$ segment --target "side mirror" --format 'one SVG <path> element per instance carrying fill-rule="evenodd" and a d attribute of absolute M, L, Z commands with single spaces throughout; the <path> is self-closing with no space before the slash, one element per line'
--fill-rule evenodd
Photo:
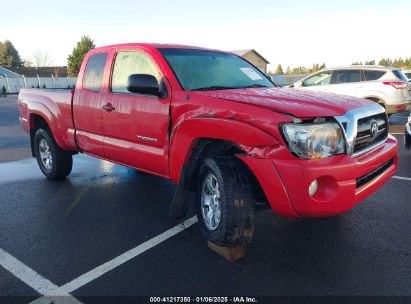
<path fill-rule="evenodd" d="M 127 89 L 129 92 L 143 94 L 148 94 L 158 96 L 160 96 L 160 90 L 159 85 L 157 80 L 153 75 L 145 74 L 133 74 L 128 77 L 127 85 Z"/>

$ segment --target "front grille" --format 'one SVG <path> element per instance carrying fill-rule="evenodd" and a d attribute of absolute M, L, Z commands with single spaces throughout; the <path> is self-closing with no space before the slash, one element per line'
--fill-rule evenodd
<path fill-rule="evenodd" d="M 357 123 L 357 134 L 355 140 L 353 152 L 357 153 L 373 145 L 386 139 L 388 135 L 388 123 L 387 116 L 384 112 L 379 114 L 359 119 Z M 377 132 L 373 134 L 373 125 L 378 124 Z M 375 131 L 375 125 L 374 127 L 374 133 Z"/>
<path fill-rule="evenodd" d="M 361 187 L 372 180 L 380 175 L 388 169 L 394 164 L 394 158 L 393 158 L 376 169 L 369 173 L 361 177 L 356 179 L 356 188 L 360 188 Z"/>

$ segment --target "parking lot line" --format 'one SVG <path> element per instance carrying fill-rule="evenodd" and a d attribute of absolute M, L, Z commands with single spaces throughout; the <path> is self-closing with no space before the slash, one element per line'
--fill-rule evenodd
<path fill-rule="evenodd" d="M 154 247 L 179 233 L 188 228 L 197 222 L 197 218 L 198 217 L 194 216 L 180 224 L 175 226 L 159 235 L 135 247 L 115 258 L 95 268 L 62 286 L 58 290 L 58 294 L 67 294 L 78 289 L 83 286 L 96 279 L 106 273 L 118 267 L 128 261 L 134 258 L 148 250 Z"/>
<path fill-rule="evenodd" d="M 73 280 L 59 287 L 53 284 L 49 280 L 43 279 L 51 284 L 47 290 L 51 289 L 46 296 L 41 297 L 29 303 L 32 304 L 40 304 L 53 302 L 56 303 L 71 303 L 76 304 L 81 303 L 77 299 L 70 295 L 70 293 L 78 289 L 128 261 L 183 231 L 197 222 L 197 217 L 194 216 L 153 238 L 135 247 L 115 258 L 95 268 Z M 49 294 L 58 296 L 47 296 Z M 30 269 L 30 271 L 35 272 Z"/>
<path fill-rule="evenodd" d="M 83 303 L 79 301 L 74 297 L 67 293 L 62 294 L 59 290 L 59 287 L 51 282 L 23 263 L 2 249 L 0 247 L 0 265 L 7 270 L 17 278 L 19 279 L 36 291 L 44 296 L 34 301 L 34 303 L 40 304 L 47 303 L 47 304 L 52 303 L 81 304 Z"/>
<path fill-rule="evenodd" d="M 38 292 L 43 295 L 55 295 L 59 287 L 43 277 L 35 271 L 21 262 L 5 251 L 0 248 L 0 265 L 11 273 L 16 277 Z"/>
<path fill-rule="evenodd" d="M 26 284 L 43 296 L 30 303 L 50 303 L 50 301 L 57 303 L 62 301 L 65 303 L 82 303 L 69 294 L 72 292 L 92 281 L 152 248 L 183 231 L 197 222 L 197 217 L 193 216 L 185 221 L 139 245 L 111 260 L 97 267 L 60 287 L 43 277 L 35 271 L 11 255 L 7 252 L 0 248 L 0 265 Z"/>
<path fill-rule="evenodd" d="M 394 179 L 403 180 L 411 181 L 411 178 L 407 177 L 395 176 L 391 177 Z"/>

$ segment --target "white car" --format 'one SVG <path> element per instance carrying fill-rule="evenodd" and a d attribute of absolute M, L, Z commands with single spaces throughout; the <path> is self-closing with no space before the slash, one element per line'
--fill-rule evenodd
<path fill-rule="evenodd" d="M 411 80 L 411 70 L 403 70 L 404 73 L 409 80 L 410 82 Z"/>
<path fill-rule="evenodd" d="M 383 106 L 388 114 L 392 114 L 397 112 L 411 109 L 411 84 L 401 69 L 378 66 L 349 66 L 347 67 L 341 67 L 325 69 L 308 76 L 296 82 L 292 87 L 310 90 L 315 90 L 347 95 L 368 99 L 376 102 Z"/>

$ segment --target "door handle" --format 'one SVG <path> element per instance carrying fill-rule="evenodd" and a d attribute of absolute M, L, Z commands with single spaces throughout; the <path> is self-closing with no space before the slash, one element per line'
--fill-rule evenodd
<path fill-rule="evenodd" d="M 102 108 L 103 109 L 107 111 L 111 111 L 115 110 L 115 106 L 114 108 L 111 104 L 105 104 L 107 105 L 103 105 Z"/>

